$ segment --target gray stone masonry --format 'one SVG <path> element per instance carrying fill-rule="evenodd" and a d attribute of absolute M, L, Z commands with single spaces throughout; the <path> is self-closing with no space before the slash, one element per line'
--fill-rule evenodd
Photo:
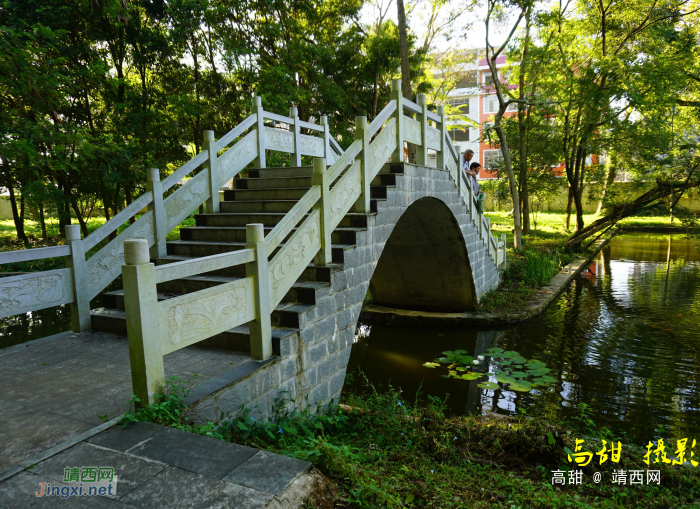
<path fill-rule="evenodd" d="M 314 409 L 319 405 L 338 402 L 343 385 L 346 369 L 363 300 L 378 261 L 395 225 L 407 207 L 422 198 L 431 197 L 440 200 L 450 208 L 460 226 L 469 257 L 477 299 L 498 285 L 500 274 L 487 248 L 487 241 L 476 227 L 448 171 L 405 164 L 403 174 L 397 174 L 395 187 L 387 186 L 387 200 L 376 199 L 376 214 L 367 216 L 367 229 L 357 233 L 355 247 L 345 250 L 343 264 L 334 264 L 328 293 L 317 301 L 314 319 L 300 323 L 299 329 L 280 339 L 280 357 L 237 381 L 190 405 L 190 416 L 195 422 L 216 421 L 240 414 L 243 405 L 257 418 L 268 418 L 276 404 L 289 408 Z"/>

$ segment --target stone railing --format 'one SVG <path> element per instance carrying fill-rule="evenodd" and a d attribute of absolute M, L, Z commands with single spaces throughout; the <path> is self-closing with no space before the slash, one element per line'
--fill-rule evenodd
<path fill-rule="evenodd" d="M 330 134 L 326 116 L 322 116 L 319 125 L 300 120 L 295 107 L 290 108 L 290 117 L 275 114 L 264 110 L 259 97 L 253 97 L 253 114 L 217 141 L 213 131 L 204 131 L 203 151 L 161 181 L 158 169 L 147 170 L 147 191 L 87 237 L 81 239 L 79 225 L 66 226 L 66 245 L 6 252 L 0 253 L 0 264 L 23 262 L 65 256 L 67 268 L 9 276 L 0 278 L 0 318 L 70 303 L 73 330 L 77 332 L 91 328 L 90 301 L 120 275 L 124 257 L 124 243 L 129 240 L 143 239 L 147 241 L 152 257 L 166 256 L 166 235 L 205 202 L 208 213 L 219 211 L 219 189 L 255 159 L 257 167 L 266 167 L 266 150 L 291 153 L 292 165 L 300 165 L 302 154 L 334 161 L 344 152 Z M 125 223 L 140 214 L 138 219 L 88 259 L 84 255 Z M 163 194 L 200 167 L 204 168 L 164 200 Z M 265 125 L 265 120 L 289 126 L 288 130 Z M 301 128 L 318 133 L 320 137 L 301 134 Z"/>
<path fill-rule="evenodd" d="M 438 161 L 444 164 L 447 151 L 447 166 L 456 183 L 460 185 L 458 158 L 445 132 L 444 111 L 440 106 L 437 115 L 428 111 L 425 96 L 419 95 L 417 104 L 402 98 L 400 80 L 392 81 L 392 99 L 369 126 L 365 116 L 355 118 L 355 142 L 328 167 L 326 157 L 314 159 L 311 187 L 265 238 L 262 224 L 248 224 L 246 228 L 246 250 L 211 256 L 156 267 L 149 262 L 148 249 L 150 245 L 146 240 L 127 240 L 123 270 L 124 292 L 134 394 L 145 404 L 152 401 L 163 382 L 163 355 L 207 338 L 232 327 L 248 323 L 250 328 L 251 358 L 263 361 L 272 355 L 271 313 L 310 263 L 325 265 L 331 263 L 331 233 L 350 210 L 370 212 L 370 184 L 390 157 L 393 162 L 403 162 L 403 140 L 419 145 L 418 164 L 427 165 L 428 148 L 438 147 Z M 156 283 L 233 266 L 246 264 L 246 277 L 226 284 L 184 295 L 162 302 L 157 302 Z M 495 261 L 505 248 L 490 235 L 490 224 L 477 213 L 474 218 L 480 230 L 490 238 L 489 249 Z M 268 145 L 284 151 L 291 149 L 291 134 L 285 134 Z M 477 211 L 468 182 L 462 194 L 471 211 Z M 258 122 L 258 128 L 250 133 L 260 144 L 262 127 Z M 403 115 L 404 109 L 417 114 L 417 121 Z M 273 121 L 288 122 L 290 118 L 274 116 Z M 265 164 L 260 155 L 258 163 Z"/>
<path fill-rule="evenodd" d="M 476 197 L 473 191 L 471 179 L 465 178 L 465 174 L 461 169 L 460 160 L 460 156 L 455 150 L 448 136 L 444 134 L 443 139 L 445 143 L 449 147 L 446 166 L 452 177 L 459 187 L 462 198 L 479 231 L 486 240 L 489 253 L 499 269 L 505 269 L 507 265 L 506 260 L 506 235 L 502 234 L 499 240 L 491 234 L 490 219 L 479 213 L 477 203 Z"/>

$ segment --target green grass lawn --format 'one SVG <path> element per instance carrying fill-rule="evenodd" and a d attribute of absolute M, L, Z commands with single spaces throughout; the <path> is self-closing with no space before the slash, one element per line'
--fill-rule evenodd
<path fill-rule="evenodd" d="M 271 419 L 265 422 L 252 418 L 250 408 L 240 417 L 217 424 L 191 425 L 182 414 L 181 400 L 185 393 L 170 384 L 171 393 L 160 403 L 125 417 L 129 421 L 148 421 L 309 461 L 331 479 L 340 492 L 334 508 L 420 508 L 453 509 L 480 508 L 624 508 L 697 507 L 700 502 L 700 468 L 677 468 L 661 463 L 646 465 L 643 461 L 644 449 L 624 448 L 618 462 L 600 464 L 596 456 L 589 466 L 576 467 L 567 457 L 567 449 L 574 451 L 576 439 L 586 437 L 583 450 L 594 452 L 602 449 L 600 440 L 618 440 L 609 430 L 597 428 L 583 406 L 573 421 L 556 423 L 522 414 L 516 418 L 494 418 L 475 416 L 445 416 L 443 401 L 428 397 L 429 404 L 418 406 L 404 400 L 399 389 L 359 395 L 343 391 L 342 402 L 347 406 L 297 412 L 285 411 L 279 403 Z M 661 470 L 661 485 L 632 486 L 612 484 L 612 470 Z M 582 484 L 552 485 L 553 470 L 561 471 L 568 482 L 568 470 L 582 471 Z M 602 483 L 593 483 L 594 472 L 602 473 Z M 668 454 L 673 455 L 672 446 L 667 445 Z"/>

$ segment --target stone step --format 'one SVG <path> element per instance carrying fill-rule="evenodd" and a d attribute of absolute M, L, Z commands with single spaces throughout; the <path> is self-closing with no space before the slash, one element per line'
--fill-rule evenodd
<path fill-rule="evenodd" d="M 247 325 L 245 327 L 246 334 L 241 334 L 240 327 L 233 328 L 197 343 L 197 345 L 242 353 L 250 353 L 250 338 Z M 121 309 L 100 307 L 91 311 L 92 329 L 96 331 L 108 332 L 126 335 L 126 316 L 125 311 Z M 272 346 L 274 355 L 280 355 L 280 340 L 296 333 L 297 329 L 273 325 L 272 332 Z"/>
<path fill-rule="evenodd" d="M 312 177 L 302 176 L 294 177 L 284 176 L 286 177 L 260 178 L 239 178 L 234 180 L 235 189 L 260 189 L 283 188 L 310 188 L 312 184 Z"/>
<path fill-rule="evenodd" d="M 180 230 L 180 240 L 193 241 L 232 242 L 246 242 L 246 226 L 197 226 L 195 227 L 182 227 Z M 362 228 L 336 228 L 331 235 L 331 241 L 335 244 L 354 244 L 356 240 L 356 232 L 366 230 Z M 267 235 L 272 231 L 272 227 L 265 227 L 265 235 Z"/>
<path fill-rule="evenodd" d="M 248 224 L 260 223 L 267 227 L 274 227 L 285 217 L 285 213 L 223 213 L 203 214 L 195 214 L 196 226 L 244 226 Z M 339 227 L 367 228 L 367 216 L 373 214 L 357 213 L 348 213 L 340 222 Z"/>
<path fill-rule="evenodd" d="M 396 186 L 396 178 L 397 174 L 391 173 L 380 173 L 374 177 L 370 184 L 372 187 L 379 186 Z"/>
<path fill-rule="evenodd" d="M 290 211 L 298 201 L 298 199 L 280 200 L 271 201 L 258 199 L 259 200 L 220 201 L 220 213 L 286 213 Z M 224 190 L 224 193 L 229 192 Z"/>
<path fill-rule="evenodd" d="M 247 201 L 254 200 L 300 200 L 308 191 L 308 187 L 299 187 L 291 188 L 250 189 L 237 189 L 224 191 L 224 201 L 234 201 L 243 200 Z"/>
<path fill-rule="evenodd" d="M 316 283 L 323 284 L 330 283 L 332 273 L 342 269 L 341 265 L 332 263 L 327 266 L 317 266 L 312 263 L 305 268 L 297 282 L 297 283 Z M 245 267 L 241 265 L 237 266 L 210 272 L 206 275 L 220 275 L 238 277 L 245 277 Z M 182 255 L 169 255 L 164 257 L 153 259 L 154 265 L 160 265 L 193 259 L 197 257 Z"/>
<path fill-rule="evenodd" d="M 258 169 L 252 169 L 248 171 L 249 178 L 266 178 L 289 177 L 310 177 L 313 172 L 312 166 L 302 166 L 300 167 L 281 167 Z"/>
<path fill-rule="evenodd" d="M 300 200 L 308 190 L 308 188 L 293 188 L 250 189 L 237 189 L 224 191 L 224 201 L 253 201 Z M 370 194 L 371 198 L 387 198 L 387 187 L 394 187 L 390 185 L 370 186 Z M 235 210 L 222 210 L 223 212 L 248 211 L 243 209 Z M 386 176 L 391 178 L 391 175 Z"/>
<path fill-rule="evenodd" d="M 245 242 L 238 242 L 234 241 L 228 242 L 194 241 L 179 240 L 167 242 L 167 255 L 182 255 L 196 257 L 201 257 L 230 252 L 240 250 L 245 248 Z M 355 250 L 355 245 L 345 244 L 332 245 L 332 261 L 336 263 L 344 263 L 344 251 L 349 250 Z"/>

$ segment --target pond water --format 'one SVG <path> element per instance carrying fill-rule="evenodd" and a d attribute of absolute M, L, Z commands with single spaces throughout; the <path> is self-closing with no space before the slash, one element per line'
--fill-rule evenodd
<path fill-rule="evenodd" d="M 696 242 L 679 236 L 652 234 L 628 234 L 614 238 L 584 273 L 578 275 L 541 317 L 523 324 L 501 329 L 423 330 L 360 325 L 347 371 L 362 370 L 369 381 L 379 388 L 388 384 L 403 389 L 406 400 L 413 401 L 420 386 L 421 394 L 442 397 L 449 393 L 448 408 L 453 415 L 474 412 L 492 412 L 511 415 L 523 410 L 530 415 L 545 416 L 557 421 L 571 418 L 580 402 L 588 405 L 596 424 L 626 434 L 630 443 L 643 444 L 660 434 L 667 437 L 699 439 L 700 421 L 700 255 Z M 534 389 L 528 393 L 481 389 L 476 385 L 486 379 L 470 381 L 441 378 L 447 369 L 426 369 L 422 363 L 442 356 L 441 351 L 462 349 L 475 356 L 494 346 L 517 351 L 526 359 L 535 358 L 546 363 L 556 381 L 544 390 Z M 362 377 L 356 373 L 350 389 L 364 391 Z"/>

